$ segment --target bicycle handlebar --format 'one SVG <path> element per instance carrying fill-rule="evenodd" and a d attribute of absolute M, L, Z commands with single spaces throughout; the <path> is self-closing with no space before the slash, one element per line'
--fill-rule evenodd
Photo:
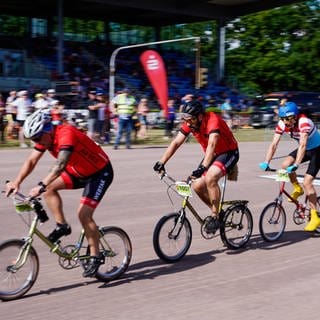
<path fill-rule="evenodd" d="M 163 180 L 164 176 L 165 177 L 172 182 L 175 183 L 178 181 L 171 176 L 165 171 L 163 171 L 159 173 L 160 180 Z M 186 183 L 188 184 L 191 184 L 192 182 L 192 178 L 190 176 L 186 179 Z"/>
<path fill-rule="evenodd" d="M 39 198 L 36 197 L 26 196 L 23 194 L 17 191 L 13 196 L 15 198 L 19 197 L 19 199 L 29 204 L 36 214 L 38 218 L 42 223 L 43 223 L 50 219 L 49 218 L 40 201 Z M 13 190 L 8 194 L 8 197 L 11 193 L 12 195 Z M 7 179 L 6 183 L 10 182 Z"/>
<path fill-rule="evenodd" d="M 274 172 L 278 171 L 276 169 L 268 167 L 266 171 Z"/>

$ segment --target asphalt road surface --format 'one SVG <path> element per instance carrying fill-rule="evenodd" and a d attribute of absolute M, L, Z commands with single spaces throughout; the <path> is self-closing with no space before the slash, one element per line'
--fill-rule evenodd
<path fill-rule="evenodd" d="M 193 230 L 193 238 L 190 250 L 180 262 L 173 264 L 164 264 L 153 251 L 152 238 L 154 226 L 161 216 L 177 209 L 177 202 L 171 205 L 166 193 L 166 187 L 152 170 L 153 165 L 164 151 L 164 147 L 135 147 L 130 150 L 123 149 L 113 150 L 110 146 L 104 147 L 112 160 L 115 172 L 114 182 L 96 211 L 95 218 L 99 225 L 117 225 L 126 230 L 132 241 L 133 255 L 129 270 L 119 279 L 109 283 L 102 283 L 95 280 L 82 278 L 80 268 L 68 271 L 59 266 L 55 255 L 50 253 L 43 243 L 36 239 L 34 245 L 40 257 L 40 270 L 37 282 L 23 298 L 8 302 L 0 302 L 0 316 L 2 320 L 101 319 L 134 319 L 145 320 L 168 319 L 222 319 L 226 320 L 277 319 L 317 319 L 320 297 L 320 269 L 319 238 L 303 232 L 303 226 L 295 225 L 292 220 L 292 207 L 288 204 L 287 226 L 284 236 L 276 243 L 265 243 L 259 235 L 258 220 L 262 208 L 277 196 L 278 184 L 273 180 L 260 177 L 262 173 L 257 164 L 263 161 L 268 142 L 240 144 L 239 181 L 228 183 L 226 197 L 230 199 L 247 199 L 254 218 L 254 231 L 246 249 L 238 251 L 228 250 L 217 236 L 214 240 L 206 240 L 201 237 L 199 223 L 189 214 Z M 26 235 L 26 227 L 14 210 L 11 200 L 2 195 L 0 205 L 0 242 L 9 238 L 20 238 Z M 185 144 L 165 168 L 177 178 L 183 179 L 195 168 L 201 159 L 202 152 L 197 144 Z M 0 152 L 0 169 L 1 183 L 13 178 L 23 160 L 31 150 L 2 150 Z M 81 191 L 62 191 L 66 215 L 73 228 L 73 233 L 62 240 L 65 245 L 76 241 L 80 226 L 75 213 Z M 54 160 L 47 154 L 22 187 L 22 192 L 38 183 Z M 282 157 L 296 145 L 285 140 L 278 151 L 274 166 L 279 166 Z M 201 216 L 208 216 L 208 209 L 194 197 L 193 201 Z M 40 228 L 48 234 L 55 226 L 52 218 Z M 303 173 L 303 167 L 298 170 Z"/>

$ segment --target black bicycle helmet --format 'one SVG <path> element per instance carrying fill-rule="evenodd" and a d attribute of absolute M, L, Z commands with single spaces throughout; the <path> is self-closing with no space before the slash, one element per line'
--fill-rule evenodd
<path fill-rule="evenodd" d="M 199 101 L 195 100 L 194 100 L 187 102 L 182 108 L 182 113 L 187 116 L 195 117 L 199 115 L 204 113 L 204 109 L 202 105 Z"/>

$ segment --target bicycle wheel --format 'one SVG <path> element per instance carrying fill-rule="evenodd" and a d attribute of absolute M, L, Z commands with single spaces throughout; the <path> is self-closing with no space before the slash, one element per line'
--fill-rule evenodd
<path fill-rule="evenodd" d="M 192 231 L 190 223 L 185 216 L 181 217 L 180 213 L 170 213 L 159 220 L 154 230 L 153 237 L 153 243 L 154 249 L 159 258 L 166 262 L 171 263 L 176 262 L 185 256 L 190 247 L 192 239 Z"/>
<path fill-rule="evenodd" d="M 0 244 L 0 299 L 8 301 L 16 299 L 22 296 L 31 289 L 37 278 L 39 269 L 39 261 L 38 256 L 33 247 L 30 247 L 24 262 L 22 257 L 26 254 L 24 246 L 25 242 L 23 240 L 15 239 L 8 240 Z M 17 266 L 19 262 L 20 266 Z"/>
<path fill-rule="evenodd" d="M 104 255 L 105 262 L 100 266 L 98 271 L 95 276 L 98 280 L 106 282 L 119 278 L 127 269 L 130 263 L 132 255 L 132 247 L 131 242 L 129 237 L 125 231 L 118 227 L 102 227 L 99 229 L 101 236 L 99 241 L 100 253 Z"/>
<path fill-rule="evenodd" d="M 223 242 L 229 249 L 239 249 L 243 247 L 247 244 L 250 239 L 252 233 L 253 227 L 253 220 L 252 215 L 250 211 L 246 205 L 240 204 L 235 204 L 227 209 L 223 214 L 222 219 L 220 230 L 220 235 Z"/>
<path fill-rule="evenodd" d="M 259 223 L 259 227 L 260 233 L 263 239 L 268 242 L 272 242 L 277 240 L 283 235 L 286 224 L 286 216 L 285 211 L 281 204 L 277 202 L 271 202 L 264 208 L 260 216 Z"/>

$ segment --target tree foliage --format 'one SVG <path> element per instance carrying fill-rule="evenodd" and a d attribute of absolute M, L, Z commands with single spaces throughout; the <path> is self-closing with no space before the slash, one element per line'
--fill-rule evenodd
<path fill-rule="evenodd" d="M 241 86 L 244 91 L 253 92 L 263 92 L 281 90 L 319 91 L 320 87 L 320 14 L 320 1 L 310 1 L 308 2 L 274 9 L 242 17 L 228 24 L 227 29 L 227 35 L 228 43 L 237 43 L 234 47 L 228 46 L 226 54 L 226 76 L 237 80 L 237 84 Z"/>

